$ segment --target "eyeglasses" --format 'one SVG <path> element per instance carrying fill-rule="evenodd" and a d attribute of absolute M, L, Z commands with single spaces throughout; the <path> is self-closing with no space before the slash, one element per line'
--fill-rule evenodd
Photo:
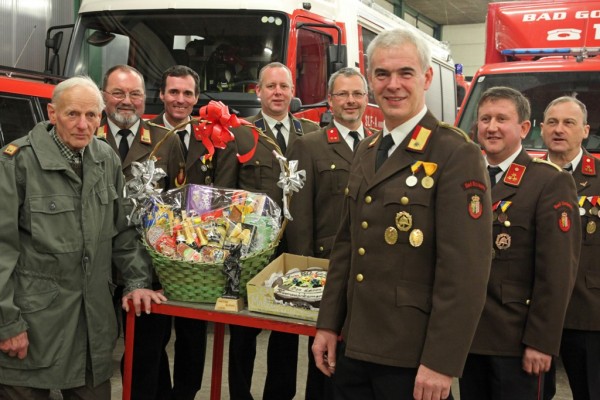
<path fill-rule="evenodd" d="M 124 100 L 128 95 L 131 101 L 137 101 L 142 100 L 145 96 L 145 94 L 141 92 L 136 91 L 127 93 L 122 91 L 115 91 L 111 92 L 103 91 L 106 93 L 112 96 L 114 99 L 119 100 Z"/>
<path fill-rule="evenodd" d="M 342 92 L 332 93 L 332 96 L 342 99 L 346 100 L 351 96 L 355 99 L 359 99 L 363 98 L 366 94 L 365 92 L 358 91 L 354 91 L 352 92 Z"/>

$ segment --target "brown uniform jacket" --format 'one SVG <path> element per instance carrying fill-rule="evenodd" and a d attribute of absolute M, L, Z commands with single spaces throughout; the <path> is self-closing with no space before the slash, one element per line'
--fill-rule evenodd
<path fill-rule="evenodd" d="M 189 144 L 188 153 L 185 162 L 185 175 L 186 179 L 185 183 L 205 185 L 211 185 L 214 177 L 213 161 L 203 163 L 200 158 L 208 152 L 202 142 L 196 139 L 192 128 Z M 164 113 L 161 114 L 149 121 L 158 125 L 164 126 L 164 121 L 163 117 Z"/>
<path fill-rule="evenodd" d="M 344 190 L 347 186 L 353 152 L 332 122 L 328 126 L 305 135 L 296 140 L 288 155 L 288 160 L 298 160 L 298 170 L 306 170 L 306 181 L 304 187 L 298 192 L 293 195 L 290 205 L 290 210 L 293 220 L 288 223 L 286 230 L 286 236 L 288 247 L 287 251 L 294 254 L 324 258 L 329 258 L 335 236 L 341 220 L 341 213 L 344 197 Z M 371 132 L 365 129 L 364 137 L 370 136 Z"/>
<path fill-rule="evenodd" d="M 481 244 L 491 240 L 491 213 L 489 181 L 480 149 L 462 134 L 439 121 L 429 112 L 375 173 L 375 161 L 381 134 L 362 141 L 357 150 L 351 168 L 341 225 L 335 241 L 330 260 L 330 266 L 317 324 L 318 328 L 341 332 L 346 345 L 345 355 L 351 358 L 385 365 L 414 368 L 422 364 L 436 371 L 452 376 L 461 374 L 485 299 L 491 259 L 491 247 Z M 420 183 L 425 174 L 422 167 L 416 174 L 419 183 L 411 187 L 406 182 L 411 173 L 411 165 L 418 161 L 428 162 L 428 167 L 438 166 L 433 174 L 434 186 L 426 190 Z"/>
<path fill-rule="evenodd" d="M 246 154 L 254 144 L 254 138 L 249 128 L 241 127 L 232 130 L 235 136 L 235 140 L 228 143 L 226 148 L 217 152 L 217 160 L 215 170 L 215 185 L 220 187 L 240 189 L 257 192 L 265 193 L 280 206 L 282 206 L 282 189 L 277 186 L 281 169 L 278 161 L 273 154 L 274 146 L 261 137 L 259 138 L 254 155 L 247 163 L 240 164 L 235 153 Z M 289 152 L 297 138 L 304 134 L 319 129 L 318 125 L 311 121 L 296 119 L 290 114 L 291 122 L 289 140 L 287 144 L 287 152 Z M 262 117 L 261 112 L 253 117 L 247 118 L 247 121 L 253 123 L 260 128 L 276 143 L 275 137 Z"/>
<path fill-rule="evenodd" d="M 576 283 L 567 311 L 564 327 L 570 329 L 593 331 L 600 331 L 600 228 L 599 214 L 589 211 L 594 207 L 590 201 L 596 201 L 596 211 L 600 206 L 600 202 L 592 196 L 600 196 L 600 161 L 584 150 L 584 155 L 580 163 L 572 173 L 579 198 L 586 197 L 580 204 L 585 213 L 581 218 L 582 232 L 582 244 Z"/>
<path fill-rule="evenodd" d="M 568 301 L 575 281 L 581 238 L 580 223 L 573 179 L 568 173 L 560 172 L 558 167 L 540 160 L 533 160 L 523 149 L 503 177 L 492 189 L 492 205 L 500 202 L 495 212 L 497 217 L 493 224 L 493 243 L 494 253 L 486 303 L 470 353 L 490 355 L 522 357 L 525 345 L 547 354 L 558 355 L 562 330 Z"/>
<path fill-rule="evenodd" d="M 122 166 L 126 181 L 128 181 L 133 177 L 131 167 L 132 161 L 141 162 L 146 161 L 154 148 L 167 133 L 164 129 L 149 126 L 146 122 L 142 120 L 139 126 L 138 132 L 134 132 L 135 136 L 126 158 L 122 161 Z M 175 187 L 175 180 L 177 176 L 184 164 L 184 158 L 180 140 L 178 136 L 172 135 L 166 141 L 162 143 L 159 149 L 155 154 L 157 160 L 156 167 L 162 168 L 167 175 L 159 184 L 159 187 L 166 189 L 171 189 Z M 115 138 L 116 132 L 111 132 L 105 116 L 95 136 L 105 139 L 118 154 L 118 147 Z"/>

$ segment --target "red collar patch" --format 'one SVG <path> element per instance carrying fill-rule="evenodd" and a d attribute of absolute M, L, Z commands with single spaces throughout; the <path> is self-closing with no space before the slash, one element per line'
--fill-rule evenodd
<path fill-rule="evenodd" d="M 340 136 L 338 130 L 335 128 L 331 128 L 327 130 L 327 139 L 328 143 L 339 143 L 340 141 Z"/>
<path fill-rule="evenodd" d="M 518 187 L 520 184 L 525 171 L 526 167 L 520 164 L 512 163 L 506 173 L 505 173 L 503 181 L 509 185 Z"/>
<path fill-rule="evenodd" d="M 590 156 L 586 155 L 583 155 L 581 162 L 581 171 L 583 175 L 594 176 L 596 175 L 595 165 L 594 158 Z"/>

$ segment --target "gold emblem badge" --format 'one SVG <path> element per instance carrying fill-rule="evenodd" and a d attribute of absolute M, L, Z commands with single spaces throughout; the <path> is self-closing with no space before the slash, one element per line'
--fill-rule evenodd
<path fill-rule="evenodd" d="M 410 232 L 409 237 L 409 243 L 414 247 L 418 247 L 422 245 L 424 237 L 423 236 L 423 232 L 419 229 L 415 229 Z"/>
<path fill-rule="evenodd" d="M 403 211 L 396 213 L 395 222 L 398 229 L 399 230 L 403 232 L 406 232 L 410 230 L 412 226 L 412 216 L 410 213 Z"/>
<path fill-rule="evenodd" d="M 423 187 L 424 188 L 429 189 L 433 187 L 434 183 L 434 181 L 432 177 L 428 176 L 422 178 L 421 184 Z"/>
<path fill-rule="evenodd" d="M 511 247 L 511 237 L 509 234 L 505 233 L 500 233 L 496 238 L 495 242 L 496 246 L 499 250 L 505 250 Z"/>
<path fill-rule="evenodd" d="M 586 232 L 589 234 L 593 234 L 596 232 L 597 226 L 595 222 L 593 221 L 589 221 L 586 226 Z"/>
<path fill-rule="evenodd" d="M 5 149 L 3 152 L 5 154 L 11 156 L 15 155 L 19 150 L 19 147 L 15 145 L 11 144 L 9 144 Z"/>
<path fill-rule="evenodd" d="M 398 232 L 396 228 L 389 226 L 391 227 L 386 228 L 384 236 L 384 238 L 387 244 L 392 245 L 396 244 L 396 243 L 398 239 Z"/>

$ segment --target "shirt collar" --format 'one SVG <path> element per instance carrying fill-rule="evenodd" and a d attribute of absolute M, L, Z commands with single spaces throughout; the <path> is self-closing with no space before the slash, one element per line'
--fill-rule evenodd
<path fill-rule="evenodd" d="M 572 170 L 575 171 L 580 162 L 583 156 L 583 150 L 581 147 L 576 157 L 562 167 L 564 169 L 565 169 L 570 165 L 572 166 Z M 549 153 L 548 155 L 548 160 L 552 162 L 553 162 L 551 159 Z"/>
<path fill-rule="evenodd" d="M 286 116 L 283 120 L 279 121 L 267 115 L 263 112 L 261 112 L 264 119 L 270 128 L 272 132 L 275 132 L 275 126 L 278 122 L 282 123 L 284 128 L 289 132 L 290 132 L 290 120 L 289 115 L 286 115 Z"/>
<path fill-rule="evenodd" d="M 384 121 L 384 126 L 383 130 L 385 135 L 388 131 L 392 136 L 394 141 L 394 145 L 393 149 L 405 139 L 407 135 L 411 133 L 417 124 L 425 115 L 427 111 L 427 107 L 425 105 L 421 110 L 421 111 L 411 118 L 405 122 L 395 128 L 391 131 L 388 130 Z"/>
<path fill-rule="evenodd" d="M 117 132 L 123 128 L 118 127 L 114 122 L 112 122 L 108 117 L 107 120 L 110 130 L 115 136 Z M 133 134 L 132 136 L 135 137 L 139 129 L 141 119 L 138 119 L 132 126 L 127 129 L 130 129 Z"/>
<path fill-rule="evenodd" d="M 509 157 L 499 164 L 497 166 L 501 168 L 503 172 L 507 171 L 510 166 L 521 152 L 522 150 L 522 146 L 519 146 L 519 149 Z M 485 161 L 486 163 L 486 167 L 490 165 L 487 159 L 487 157 Z"/>
<path fill-rule="evenodd" d="M 85 148 L 78 150 L 73 150 L 66 145 L 58 135 L 54 126 L 50 132 L 50 134 L 55 143 L 56 143 L 61 154 L 68 162 L 73 163 L 78 163 L 82 162 L 83 155 L 85 150 Z"/>

